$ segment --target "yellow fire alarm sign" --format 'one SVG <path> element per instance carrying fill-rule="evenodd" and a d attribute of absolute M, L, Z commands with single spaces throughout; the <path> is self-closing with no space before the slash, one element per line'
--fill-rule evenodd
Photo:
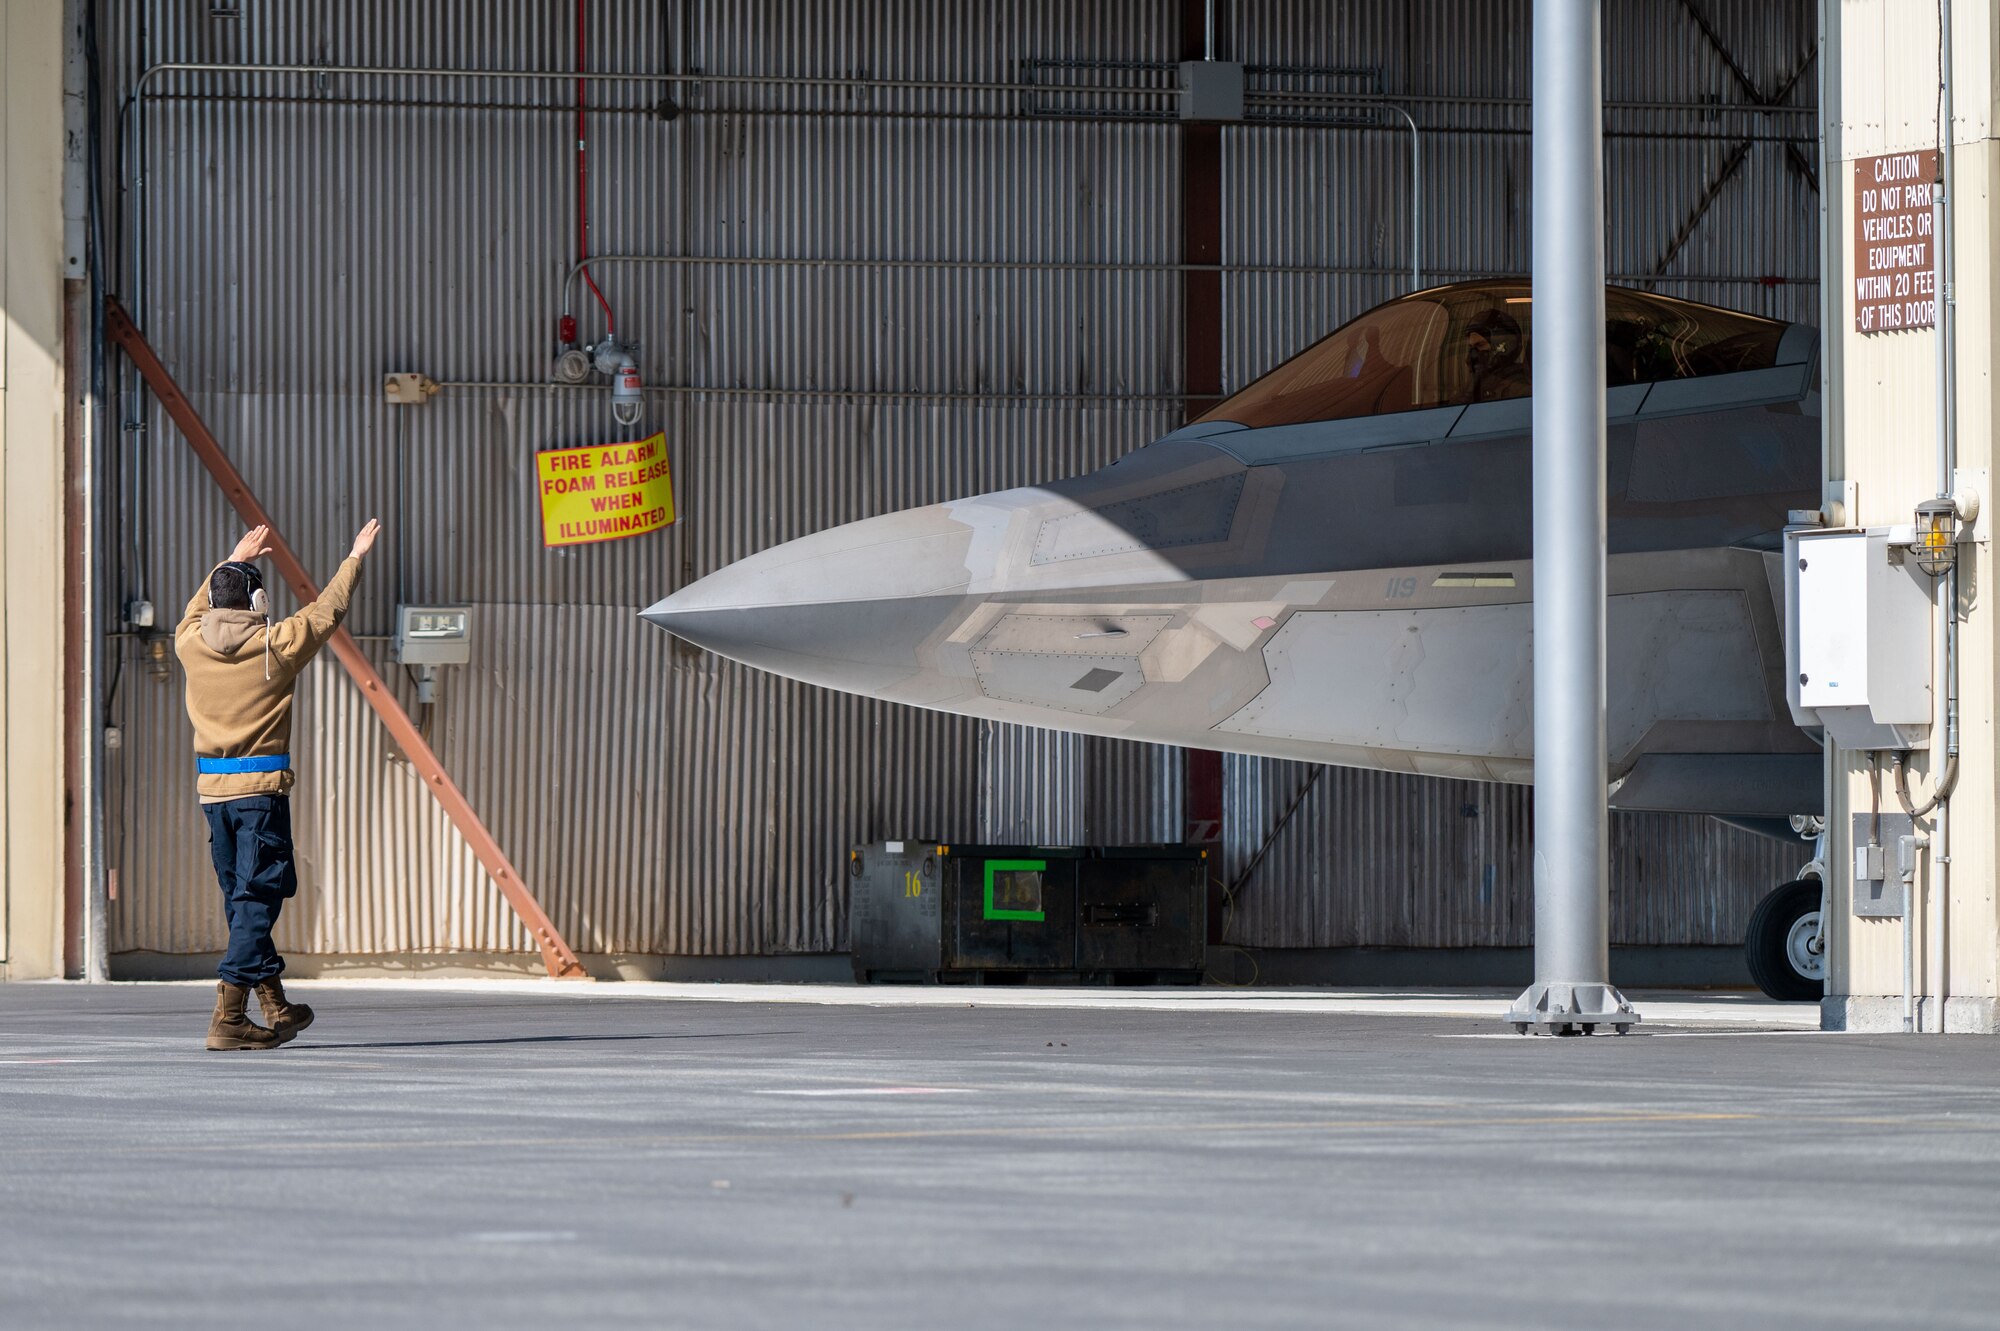
<path fill-rule="evenodd" d="M 537 455 L 537 473 L 545 546 L 554 547 L 621 539 L 660 530 L 676 521 L 670 468 L 662 432 L 642 441 L 541 451 Z"/>

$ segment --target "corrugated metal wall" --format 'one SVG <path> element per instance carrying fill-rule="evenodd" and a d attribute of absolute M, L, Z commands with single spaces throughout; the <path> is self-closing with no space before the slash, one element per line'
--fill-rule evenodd
<path fill-rule="evenodd" d="M 1411 947 L 1526 946 L 1532 942 L 1532 793 L 1524 787 L 1367 772 L 1230 756 L 1225 759 L 1225 809 L 1220 874 L 1230 890 L 1229 942 L 1276 947 L 1406 946 Z M 1750 913 L 1766 890 L 1791 877 L 1808 856 L 1781 843 L 1704 819 L 1654 814 L 1616 814 L 1611 821 L 1612 941 L 1635 945 L 1734 945 L 1742 940 Z"/>
<path fill-rule="evenodd" d="M 885 79 L 1165 86 L 1180 27 L 1175 3 L 882 3 L 818 8 L 767 0 L 660 6 L 589 3 L 591 66 L 603 70 L 840 78 L 835 85 L 593 85 L 590 127 L 592 250 L 752 262 L 597 266 L 596 274 L 655 386 L 646 422 L 668 436 L 683 521 L 668 536 L 546 552 L 530 482 L 536 449 L 616 438 L 601 391 L 545 388 L 574 233 L 572 89 L 567 81 L 163 72 L 105 157 L 135 171 L 113 246 L 144 254 L 122 285 L 149 335 L 309 563 L 328 569 L 365 516 L 388 521 L 351 627 L 383 635 L 395 600 L 471 602 L 479 625 L 473 665 L 445 672 L 432 739 L 575 948 L 587 952 L 722 954 L 827 951 L 845 946 L 844 848 L 876 836 L 1127 841 L 1179 836 L 1183 778 L 1176 750 L 1042 734 L 868 703 L 751 673 L 675 644 L 631 613 L 674 587 L 772 543 L 870 514 L 1096 468 L 1177 423 L 1181 346 L 1178 139 L 1161 96 L 882 88 Z M 1258 65 L 1259 117 L 1368 121 L 1227 130 L 1226 262 L 1317 272 L 1232 272 L 1224 283 L 1231 386 L 1409 282 L 1409 137 L 1379 112 L 1297 102 L 1297 91 L 1366 89 L 1402 97 L 1422 127 L 1425 280 L 1526 268 L 1525 4 L 1306 4 L 1242 5 L 1224 49 Z M 1527 915 L 1524 792 L 1334 771 L 1320 780 L 1241 893 L 1232 938 L 1275 946 L 1522 942 Z M 287 950 L 350 953 L 527 949 L 524 935 L 338 672 L 326 668 L 300 693 L 298 825 L 307 886 L 281 931 Z M 1776 133 L 1812 123 L 1789 109 L 1701 115 L 1627 107 L 1612 114 L 1613 137 L 1612 265 L 1673 293 L 1810 318 L 1816 273 L 1811 186 Z M 142 70 L 162 61 L 562 71 L 574 61 L 572 5 L 261 3 L 219 20 L 204 6 L 146 0 L 104 13 L 106 100 L 124 104 Z M 114 701 L 109 854 L 119 873 L 114 949 L 192 952 L 220 947 L 175 669 L 156 676 L 140 639 L 124 639 Z M 1724 942 L 1788 856 L 1693 819 L 1620 819 L 1620 941 Z M 235 534 L 226 508 L 155 407 L 122 443 L 113 600 L 149 596 L 167 620 Z M 1646 2 L 1609 13 L 1609 95 L 1636 103 L 1753 100 L 1684 6 Z M 1810 5 L 1704 5 L 1733 61 L 1774 95 L 1813 41 Z M 1297 765 L 1230 759 L 1225 872 L 1238 873 L 1304 780 Z M 423 408 L 385 406 L 377 382 L 390 370 L 417 370 L 454 385 Z M 1810 73 L 1783 100 L 1810 109 Z"/>

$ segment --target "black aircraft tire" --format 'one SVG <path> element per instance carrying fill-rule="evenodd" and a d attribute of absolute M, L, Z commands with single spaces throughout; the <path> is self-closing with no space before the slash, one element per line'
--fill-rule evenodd
<path fill-rule="evenodd" d="M 1819 1001 L 1824 993 L 1823 980 L 1801 972 L 1790 956 L 1790 941 L 1795 926 L 1806 916 L 1817 914 L 1821 907 L 1821 885 L 1810 879 L 1785 883 L 1767 895 L 1753 913 L 1747 929 L 1744 949 L 1749 972 L 1760 990 L 1774 1000 L 1785 1002 Z"/>

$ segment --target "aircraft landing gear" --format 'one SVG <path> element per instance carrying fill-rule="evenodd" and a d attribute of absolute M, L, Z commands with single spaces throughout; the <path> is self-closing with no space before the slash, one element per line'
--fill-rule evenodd
<path fill-rule="evenodd" d="M 1759 989 L 1774 1000 L 1790 1002 L 1818 1001 L 1823 996 L 1825 976 L 1825 946 L 1821 928 L 1822 888 L 1815 879 L 1802 879 L 1782 885 L 1765 897 L 1751 916 L 1744 945 L 1748 969 Z"/>

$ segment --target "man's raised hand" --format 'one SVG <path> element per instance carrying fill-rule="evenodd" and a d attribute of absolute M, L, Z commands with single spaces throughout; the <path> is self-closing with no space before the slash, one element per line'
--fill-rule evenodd
<path fill-rule="evenodd" d="M 381 529 L 381 525 L 378 519 L 370 519 L 356 535 L 348 558 L 359 559 L 366 555 L 372 547 Z"/>
<path fill-rule="evenodd" d="M 269 540 L 269 528 L 264 525 L 257 525 L 248 530 L 238 541 L 229 558 L 231 562 L 249 562 L 268 554 L 271 548 Z"/>

